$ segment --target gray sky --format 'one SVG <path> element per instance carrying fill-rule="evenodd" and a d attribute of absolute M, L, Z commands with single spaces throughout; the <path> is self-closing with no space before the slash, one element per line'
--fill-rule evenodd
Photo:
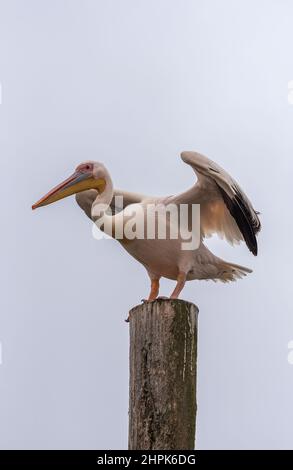
<path fill-rule="evenodd" d="M 200 309 L 197 442 L 198 448 L 293 448 L 293 366 L 288 363 L 288 342 L 293 339 L 292 286 L 292 151 L 293 105 L 288 104 L 288 81 L 293 80 L 292 27 L 293 3 L 289 0 L 244 0 L 236 2 L 231 0 L 70 0 L 0 0 L 0 81 L 2 85 L 2 102 L 0 110 L 1 202 L 1 291 L 0 338 L 3 356 L 0 371 L 0 447 L 4 449 L 21 448 L 125 448 L 127 444 L 128 378 L 128 326 L 124 321 L 129 309 L 147 295 L 149 283 L 145 270 L 114 241 L 92 239 L 90 223 L 71 198 L 34 212 L 29 208 L 41 195 L 70 174 L 76 165 L 86 159 L 100 160 L 107 166 L 117 187 L 153 194 L 172 194 L 189 187 L 194 181 L 193 171 L 178 158 L 181 150 L 197 150 L 213 158 L 238 180 L 262 215 L 263 231 L 259 238 L 259 256 L 255 259 L 243 245 L 234 249 L 215 237 L 207 245 L 222 258 L 254 268 L 254 274 L 232 285 L 197 282 L 188 283 L 182 297 L 197 304 Z M 174 284 L 165 280 L 161 294 L 169 294 Z"/>

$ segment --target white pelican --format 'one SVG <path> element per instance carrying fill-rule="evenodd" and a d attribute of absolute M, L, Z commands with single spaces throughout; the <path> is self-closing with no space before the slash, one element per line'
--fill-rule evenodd
<path fill-rule="evenodd" d="M 252 254 L 257 255 L 257 244 L 256 235 L 261 227 L 258 215 L 246 195 L 232 177 L 214 162 L 199 153 L 187 151 L 181 154 L 182 160 L 193 168 L 197 176 L 196 184 L 186 191 L 176 196 L 160 197 L 151 197 L 119 190 L 114 190 L 111 178 L 105 166 L 99 162 L 88 161 L 79 165 L 71 176 L 48 193 L 31 207 L 34 209 L 54 202 L 65 197 L 75 194 L 77 203 L 84 211 L 88 217 L 95 221 L 102 217 L 110 224 L 104 230 L 113 237 L 116 224 L 124 217 L 123 224 L 127 221 L 132 210 L 139 207 L 144 214 L 148 205 L 187 204 L 189 208 L 194 204 L 200 204 L 200 240 L 197 249 L 183 250 L 180 236 L 176 239 L 155 237 L 154 239 L 142 238 L 127 239 L 123 237 L 119 241 L 129 254 L 145 266 L 151 281 L 151 288 L 148 301 L 154 301 L 159 296 L 159 279 L 163 277 L 177 281 L 170 298 L 178 298 L 187 280 L 219 280 L 223 282 L 233 281 L 244 276 L 252 271 L 248 268 L 227 262 L 216 256 L 204 245 L 203 239 L 215 233 L 224 238 L 232 244 L 244 240 Z M 95 215 L 95 208 L 103 204 L 106 209 L 113 206 L 113 196 L 123 196 L 123 206 L 121 211 L 111 216 L 104 210 Z"/>

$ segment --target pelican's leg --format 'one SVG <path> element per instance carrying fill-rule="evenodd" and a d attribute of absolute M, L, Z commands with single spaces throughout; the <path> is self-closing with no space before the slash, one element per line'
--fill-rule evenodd
<path fill-rule="evenodd" d="M 159 279 L 161 278 L 155 278 L 151 277 L 151 290 L 148 299 L 142 299 L 142 302 L 149 302 L 154 301 L 157 297 L 159 293 Z M 124 321 L 129 322 L 129 315 L 128 318 Z"/>
<path fill-rule="evenodd" d="M 186 280 L 186 273 L 180 271 L 177 278 L 177 283 L 175 288 L 170 297 L 172 299 L 177 299 L 180 293 L 184 287 Z"/>
<path fill-rule="evenodd" d="M 151 279 L 151 290 L 148 299 L 148 301 L 152 301 L 156 299 L 159 293 L 159 278 L 154 278 L 156 279 Z"/>

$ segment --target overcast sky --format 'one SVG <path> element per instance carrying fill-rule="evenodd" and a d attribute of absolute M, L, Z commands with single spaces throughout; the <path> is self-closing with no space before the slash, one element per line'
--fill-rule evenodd
<path fill-rule="evenodd" d="M 201 449 L 266 448 L 293 449 L 293 366 L 288 363 L 288 344 L 293 338 L 292 285 L 292 233 L 293 105 L 288 104 L 288 82 L 293 79 L 293 5 L 291 0 L 221 0 L 25 0 L 0 0 L 0 81 L 2 85 L 2 102 L 0 109 L 1 207 L 1 255 L 0 340 L 2 347 L 2 363 L 0 367 L 0 445 L 2 449 L 25 448 L 99 448 L 126 448 L 128 416 L 128 326 L 124 321 L 130 309 L 149 293 L 149 281 L 144 269 L 113 240 L 93 240 L 90 222 L 71 198 L 33 212 L 30 205 L 70 174 L 77 164 L 88 159 L 102 161 L 109 170 L 116 186 L 149 194 L 173 194 L 189 187 L 194 182 L 194 173 L 178 158 L 181 150 L 197 150 L 215 160 L 236 178 L 260 212 L 263 230 L 259 238 L 259 256 L 255 259 L 244 245 L 232 248 L 216 237 L 207 243 L 216 255 L 254 269 L 253 275 L 230 285 L 193 281 L 188 284 L 181 297 L 197 304 L 200 310 L 199 325 L 197 448 Z M 170 280 L 162 283 L 162 294 L 168 295 L 175 285 Z"/>

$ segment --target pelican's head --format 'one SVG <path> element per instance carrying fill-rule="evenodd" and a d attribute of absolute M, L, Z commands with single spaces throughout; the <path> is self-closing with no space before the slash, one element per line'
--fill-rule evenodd
<path fill-rule="evenodd" d="M 99 193 L 103 192 L 106 186 L 106 180 L 107 172 L 104 166 L 98 162 L 88 161 L 77 166 L 75 172 L 67 179 L 55 187 L 32 206 L 33 209 L 50 204 L 68 196 L 90 189 L 96 189 Z"/>

